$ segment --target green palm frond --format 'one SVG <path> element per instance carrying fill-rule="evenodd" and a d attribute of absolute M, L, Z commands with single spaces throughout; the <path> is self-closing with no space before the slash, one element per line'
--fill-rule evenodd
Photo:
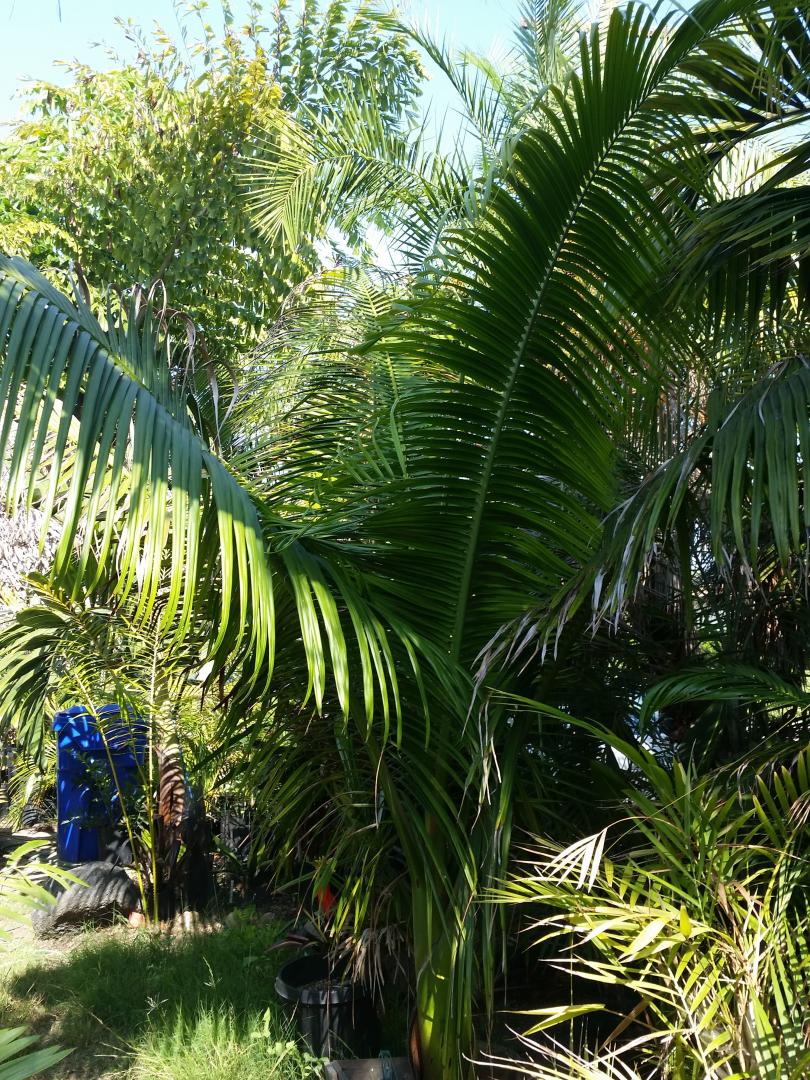
<path fill-rule="evenodd" d="M 51 906 L 56 902 L 53 894 L 45 885 L 49 882 L 64 887 L 83 883 L 71 871 L 50 863 L 35 861 L 36 853 L 44 846 L 41 840 L 28 841 L 16 848 L 5 858 L 4 865 L 0 871 L 0 915 L 6 924 L 24 924 L 37 909 Z M 0 943 L 8 937 L 8 929 L 0 931 Z"/>
<path fill-rule="evenodd" d="M 403 433 L 398 413 L 400 400 L 410 384 L 428 374 L 409 367 L 384 350 L 364 348 L 368 341 L 377 338 L 403 292 L 403 284 L 391 275 L 372 273 L 358 267 L 342 267 L 315 275 L 291 294 L 252 361 L 250 383 L 242 393 L 233 413 L 233 425 L 241 434 L 229 458 L 231 465 L 254 477 L 257 484 L 271 483 L 275 504 L 282 506 L 289 491 L 288 516 L 297 508 L 311 524 L 338 506 L 345 524 L 371 484 L 403 475 Z"/>
<path fill-rule="evenodd" d="M 50 712 L 49 708 L 52 685 L 52 662 L 58 653 L 53 647 L 69 628 L 61 614 L 45 609 L 18 613 L 13 623 L 1 631 L 4 646 L 3 659 L 0 668 L 0 694 L 5 706 L 5 722 L 15 728 L 20 744 L 32 759 L 41 757 Z"/>
<path fill-rule="evenodd" d="M 810 707 L 810 695 L 771 672 L 742 665 L 704 664 L 685 668 L 678 673 L 655 684 L 645 696 L 639 715 L 640 726 L 644 727 L 656 711 L 682 702 L 730 702 L 752 704 L 771 710 L 798 709 L 805 713 Z"/>
<path fill-rule="evenodd" d="M 795 0 L 770 0 L 770 2 L 743 8 L 744 25 L 753 47 L 750 51 L 759 64 L 760 88 L 776 103 L 785 108 L 807 106 L 810 87 L 810 28 L 803 5 Z"/>
<path fill-rule="evenodd" d="M 39 1037 L 27 1034 L 25 1027 L 24 1028 L 0 1029 L 0 1080 L 24 1080 L 49 1070 L 68 1055 L 71 1051 L 52 1047 L 34 1049 L 40 1041 Z"/>
<path fill-rule="evenodd" d="M 803 1033 L 805 1016 L 799 1003 L 808 986 L 807 911 L 803 896 L 808 864 L 801 837 L 805 817 L 795 811 L 808 797 L 808 749 L 778 748 L 782 760 L 755 776 L 722 769 L 701 778 L 678 764 L 664 771 L 647 752 L 635 752 L 607 732 L 587 723 L 584 729 L 624 756 L 630 751 L 636 771 L 634 784 L 626 789 L 621 821 L 611 830 L 564 846 L 540 839 L 509 883 L 492 893 L 495 900 L 540 905 L 540 919 L 530 928 L 557 951 L 549 958 L 589 983 L 618 985 L 634 991 L 638 1003 L 627 1020 L 644 1013 L 646 1033 L 639 1038 L 600 1047 L 618 1066 L 653 1067 L 694 1079 L 732 1075 L 802 1077 L 810 1059 Z M 572 1019 L 571 1010 L 561 1006 L 558 1019 Z M 550 1076 L 548 1069 L 528 1069 L 529 1075 Z M 618 1024 L 617 1037 L 628 1024 Z"/>
<path fill-rule="evenodd" d="M 683 260 L 678 270 L 677 292 L 700 286 L 705 287 L 713 334 L 719 334 L 725 328 L 739 327 L 755 332 L 765 310 L 778 320 L 790 314 L 805 315 L 810 294 L 810 186 L 804 185 L 781 188 L 767 182 L 755 192 L 725 201 L 704 213 L 684 238 Z"/>
<path fill-rule="evenodd" d="M 3 258 L 0 262 L 0 339 L 2 343 L 0 449 L 10 460 L 8 504 L 39 502 L 44 529 L 56 520 L 61 534 L 54 562 L 55 580 L 99 584 L 114 562 L 115 594 L 122 600 L 138 595 L 134 620 L 147 619 L 156 610 L 159 591 L 167 584 L 159 606 L 161 623 L 179 639 L 191 629 L 192 613 L 214 614 L 207 658 L 217 663 L 248 655 L 245 679 L 271 679 L 276 642 L 276 605 L 280 589 L 289 598 L 316 699 L 322 700 L 329 654 L 341 703 L 349 708 L 348 641 L 353 639 L 360 654 L 366 709 L 372 709 L 378 677 L 385 679 L 384 696 L 397 695 L 388 664 L 374 664 L 384 632 L 372 618 L 360 586 L 340 570 L 339 547 L 331 568 L 301 542 L 301 529 L 286 528 L 268 498 L 212 448 L 219 439 L 163 327 L 149 306 L 139 310 L 134 299 L 122 315 L 110 307 L 104 329 L 82 302 L 71 303 L 23 261 Z M 340 608 L 332 593 L 339 579 L 346 589 Z"/>
<path fill-rule="evenodd" d="M 810 116 L 810 35 L 805 12 L 791 0 L 777 0 L 741 10 L 746 41 L 719 40 L 709 44 L 702 76 L 736 102 L 747 122 L 742 124 L 736 137 L 755 141 L 767 160 L 748 176 L 745 191 L 725 193 L 721 200 L 698 208 L 696 219 L 683 235 L 683 251 L 676 272 L 675 298 L 682 298 L 687 291 L 705 290 L 706 312 L 713 332 L 731 334 L 755 330 L 758 322 L 783 318 L 791 311 L 806 314 L 809 282 L 810 208 L 806 178 L 809 165 L 806 134 Z"/>
<path fill-rule="evenodd" d="M 712 555 L 722 570 L 735 550 L 750 577 L 768 570 L 774 558 L 787 570 L 803 573 L 810 513 L 806 498 L 808 459 L 808 415 L 810 411 L 810 369 L 803 358 L 778 364 L 746 394 L 729 401 L 720 390 L 709 403 L 709 414 L 702 431 L 696 433 L 685 449 L 660 465 L 608 522 L 606 547 L 600 558 L 593 604 L 597 618 L 615 618 L 636 589 L 661 538 L 675 533 L 686 504 L 702 503 L 710 529 Z"/>
<path fill-rule="evenodd" d="M 699 114 L 701 97 L 679 72 L 707 35 L 733 11 L 732 5 L 705 4 L 676 29 L 642 8 L 613 12 L 604 43 L 597 27 L 582 44 L 581 73 L 570 78 L 570 101 L 556 94 L 555 108 L 542 106 L 546 126 L 527 133 L 515 147 L 508 190 L 498 191 L 477 227 L 460 235 L 451 286 L 428 300 L 384 341 L 389 349 L 418 363 L 440 360 L 451 376 L 448 382 L 413 392 L 401 405 L 402 426 L 411 433 L 408 446 L 408 505 L 383 510 L 379 519 L 413 551 L 402 564 L 409 579 L 424 582 L 425 609 L 410 607 L 418 625 L 442 634 L 455 654 L 471 659 L 497 627 L 525 612 L 531 595 L 551 595 L 587 556 L 597 534 L 599 513 L 614 500 L 613 451 L 608 433 L 632 388 L 650 378 L 650 343 L 661 344 L 661 326 L 646 318 L 643 303 L 673 234 L 653 192 L 660 158 L 676 156 L 672 140 L 688 133 L 657 100 L 678 88 Z M 437 621 L 436 595 L 446 598 Z"/>
<path fill-rule="evenodd" d="M 562 86 L 576 67 L 578 44 L 578 34 L 582 26 L 582 13 L 579 5 L 571 0 L 523 0 L 520 11 L 520 21 L 517 32 L 518 46 L 523 59 L 538 87 Z"/>
<path fill-rule="evenodd" d="M 56 899 L 43 883 L 50 881 L 65 887 L 82 883 L 79 879 L 68 871 L 46 863 L 31 862 L 38 848 L 42 847 L 41 841 L 33 841 L 14 849 L 0 872 L 0 917 L 6 925 L 10 923 L 25 923 L 38 908 L 54 904 Z M 0 1080 L 23 1080 L 49 1070 L 72 1052 L 54 1045 L 37 1049 L 39 1036 L 29 1035 L 23 1027 L 13 1028 L 0 1028 Z M 4 929 L 0 934 L 0 945 L 8 935 Z"/>
<path fill-rule="evenodd" d="M 474 151 L 480 160 L 473 159 L 472 163 L 480 167 L 485 162 L 493 164 L 506 153 L 511 137 L 518 131 L 521 109 L 514 106 L 509 94 L 510 86 L 508 77 L 486 58 L 468 50 L 457 52 L 444 41 L 439 41 L 424 28 L 404 24 L 392 17 L 385 22 L 391 29 L 406 35 L 424 52 L 447 80 L 456 95 L 463 132 L 469 134 Z M 439 142 L 443 131 L 443 118 L 435 117 L 436 122 L 439 126 Z"/>
<path fill-rule="evenodd" d="M 306 239 L 326 237 L 330 229 L 338 228 L 356 245 L 366 225 L 374 224 L 391 234 L 392 248 L 402 247 L 406 264 L 415 269 L 437 253 L 446 224 L 466 216 L 475 200 L 468 197 L 475 185 L 460 151 L 446 156 L 430 148 L 426 120 L 421 127 L 408 132 L 390 129 L 381 113 L 372 85 L 365 94 L 332 102 L 325 115 L 300 107 L 296 115 L 279 111 L 273 119 L 273 126 L 258 134 L 258 147 L 248 163 L 249 203 L 260 231 L 271 240 L 282 233 L 289 247 L 295 249 Z"/>
<path fill-rule="evenodd" d="M 90 591 L 77 580 L 74 566 L 71 578 L 60 589 L 43 576 L 31 577 L 34 605 L 18 611 L 0 631 L 0 709 L 4 724 L 14 728 L 17 745 L 35 762 L 48 752 L 48 725 L 56 711 L 81 701 L 92 707 L 111 701 L 142 713 L 145 702 L 157 694 L 163 701 L 176 700 L 186 687 L 189 676 L 198 678 L 211 623 L 195 619 L 195 629 L 178 642 L 171 627 L 163 627 L 162 608 L 169 591 L 164 581 L 148 621 L 136 617 L 138 602 L 134 596 L 125 601 L 114 596 L 114 580 Z M 160 657 L 156 679 L 155 656 Z"/>
<path fill-rule="evenodd" d="M 55 558 L 56 576 L 66 569 L 78 540 L 80 576 L 87 571 L 92 556 L 103 567 L 115 540 L 121 596 L 137 587 L 145 610 L 157 591 L 164 557 L 170 560 L 173 584 L 166 610 L 167 624 L 177 618 L 182 629 L 188 626 L 199 575 L 209 562 L 219 565 L 222 577 L 222 612 L 216 645 L 223 642 L 231 622 L 230 605 L 236 601 L 244 628 L 249 624 L 258 656 L 272 650 L 272 588 L 258 515 L 249 496 L 210 448 L 173 378 L 170 348 L 149 311 L 139 317 L 133 303 L 124 318 L 116 318 L 111 308 L 105 330 L 80 300 L 74 306 L 22 260 L 4 258 L 0 264 L 2 278 L 3 406 L 0 454 L 9 454 L 11 481 L 6 502 L 13 507 L 20 492 L 29 506 L 37 491 L 43 466 L 48 470 L 46 493 L 42 501 L 44 524 L 58 514 L 62 532 Z M 62 464 L 68 451 L 74 454 L 69 486 L 65 484 Z M 213 506 L 218 526 L 212 532 L 205 504 Z M 123 520 L 119 537 L 113 530 Z"/>

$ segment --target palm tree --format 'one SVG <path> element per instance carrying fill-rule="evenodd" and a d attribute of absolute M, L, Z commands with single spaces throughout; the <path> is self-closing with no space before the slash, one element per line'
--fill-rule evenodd
<path fill-rule="evenodd" d="M 705 0 L 681 17 L 631 5 L 589 30 L 561 80 L 534 107 L 482 212 L 442 233 L 442 271 L 417 278 L 351 359 L 365 358 L 375 386 L 388 371 L 386 389 L 354 433 L 365 441 L 363 470 L 345 447 L 329 485 L 308 459 L 306 441 L 274 441 L 265 413 L 216 425 L 210 402 L 149 305 L 108 311 L 104 328 L 80 301 L 74 305 L 18 260 L 0 262 L 0 338 L 3 342 L 1 448 L 11 454 L 10 499 L 36 500 L 63 528 L 54 570 L 98 582 L 115 559 L 115 594 L 137 596 L 136 618 L 148 618 L 162 582 L 169 582 L 162 619 L 180 639 L 201 610 L 213 625 L 204 660 L 231 678 L 231 724 L 251 724 L 250 708 L 310 698 L 332 733 L 339 769 L 366 789 L 364 828 L 395 838 L 407 871 L 421 1047 L 427 1077 L 456 1076 L 472 1043 L 475 987 L 491 985 L 497 963 L 492 924 L 474 904 L 480 889 L 501 872 L 509 851 L 517 780 L 531 723 L 494 699 L 479 712 L 473 679 L 482 651 L 513 639 L 502 628 L 527 625 L 527 612 L 539 611 L 549 632 L 579 610 L 596 585 L 598 610 L 618 611 L 627 595 L 611 583 L 630 582 L 656 542 L 653 531 L 622 549 L 610 514 L 619 499 L 617 443 L 636 433 L 694 362 L 697 321 L 722 316 L 723 304 L 710 289 L 667 307 L 660 290 L 716 195 L 716 164 L 744 138 L 805 112 L 802 94 L 788 93 L 772 50 L 751 54 L 761 24 L 750 2 Z M 796 541 L 794 508 L 775 500 L 775 547 Z M 487 682 L 509 684 L 512 676 L 489 659 Z M 796 461 L 796 444 L 787 428 L 777 452 Z M 776 93 L 763 89 L 759 74 L 777 66 Z M 719 355 L 716 339 L 705 338 L 705 370 Z M 551 664 L 540 677 L 550 697 L 558 668 Z M 673 465 L 650 485 L 657 492 L 678 472 Z M 800 378 L 785 391 L 801 402 Z"/>
<path fill-rule="evenodd" d="M 804 1036 L 810 949 L 806 903 L 807 855 L 802 833 L 806 825 L 808 801 L 807 744 L 797 753 L 771 739 L 757 758 L 697 776 L 694 767 L 675 762 L 671 770 L 663 769 L 652 754 L 587 724 L 589 734 L 607 742 L 627 760 L 634 779 L 624 787 L 621 817 L 609 828 L 564 847 L 543 838 L 529 848 L 509 882 L 493 894 L 494 901 L 533 905 L 529 911 L 542 913 L 534 928 L 545 944 L 547 962 L 565 964 L 574 979 L 586 980 L 592 996 L 598 996 L 592 980 L 630 990 L 633 1007 L 596 1051 L 584 1056 L 555 1038 L 535 1046 L 539 1056 L 524 1071 L 540 1080 L 571 1076 L 640 1077 L 652 1069 L 681 1077 L 717 1078 L 733 1074 L 766 1078 L 804 1075 L 810 1059 Z M 555 1005 L 539 1010 L 529 1036 L 599 1011 L 600 1004 Z"/>

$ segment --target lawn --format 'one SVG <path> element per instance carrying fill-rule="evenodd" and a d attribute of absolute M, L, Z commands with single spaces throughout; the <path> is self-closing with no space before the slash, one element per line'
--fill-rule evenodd
<path fill-rule="evenodd" d="M 281 933 L 280 923 L 248 923 L 214 933 L 167 936 L 122 927 L 88 931 L 46 945 L 20 935 L 0 957 L 0 1013 L 4 1024 L 25 1024 L 51 1041 L 76 1049 L 47 1076 L 68 1080 L 127 1078 L 135 1080 L 243 1080 L 259 1076 L 291 1080 L 315 1075 L 317 1063 L 301 1051 L 273 990 L 275 977 L 289 950 L 272 950 Z"/>

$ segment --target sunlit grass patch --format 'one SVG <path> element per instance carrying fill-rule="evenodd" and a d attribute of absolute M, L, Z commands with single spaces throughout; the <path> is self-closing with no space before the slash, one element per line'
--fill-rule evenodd
<path fill-rule="evenodd" d="M 75 1051 L 49 1076 L 57 1078 L 164 1078 L 174 1080 L 250 1080 L 257 1076 L 293 1080 L 313 1076 L 316 1063 L 301 1051 L 275 993 L 274 979 L 288 952 L 269 949 L 282 933 L 280 923 L 244 924 L 212 934 L 192 934 L 176 937 L 123 929 L 88 931 L 66 949 L 26 941 L 0 960 L 0 1009 L 7 1023 L 26 1024 Z"/>
<path fill-rule="evenodd" d="M 319 1061 L 301 1050 L 291 1030 L 284 1030 L 274 1012 L 270 1011 L 251 1025 L 241 1024 L 230 1010 L 204 1008 L 188 1018 L 179 1015 L 170 1029 L 151 1028 L 140 1046 L 134 1049 L 131 1076 L 134 1080 L 244 1080 L 257 1077 L 279 1080 L 306 1080 L 319 1074 Z"/>

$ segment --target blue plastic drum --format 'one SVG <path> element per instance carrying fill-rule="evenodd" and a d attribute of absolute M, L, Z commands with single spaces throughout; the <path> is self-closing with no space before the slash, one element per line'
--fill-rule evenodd
<path fill-rule="evenodd" d="M 136 789 L 140 784 L 148 743 L 148 726 L 141 720 L 121 721 L 118 705 L 103 705 L 94 716 L 85 706 L 78 705 L 55 715 L 53 723 L 57 744 L 57 853 L 60 860 L 71 864 L 102 859 L 104 836 L 122 820 L 121 796 Z"/>

